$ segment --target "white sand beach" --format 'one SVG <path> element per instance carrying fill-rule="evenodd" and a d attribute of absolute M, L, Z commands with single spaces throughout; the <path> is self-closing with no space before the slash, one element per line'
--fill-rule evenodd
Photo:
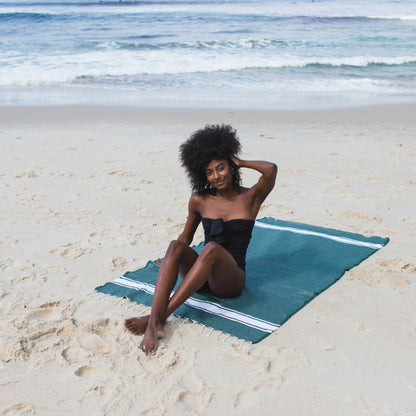
<path fill-rule="evenodd" d="M 0 217 L 0 415 L 124 415 L 163 415 L 242 416 L 260 413 L 264 416 L 286 415 L 295 416 L 351 415 L 404 416 L 416 415 L 416 120 L 416 105 L 407 104 L 324 111 L 271 111 L 179 109 L 98 106 L 0 107 L 1 176 Z M 225 123 L 237 129 L 243 148 L 242 158 L 273 160 L 280 166 L 277 183 L 259 215 L 390 238 L 389 244 L 355 268 L 286 322 L 283 326 L 258 344 L 250 344 L 187 321 L 170 319 L 155 357 L 146 357 L 139 349 L 141 337 L 133 336 L 123 329 L 123 319 L 146 312 L 147 308 L 94 293 L 94 288 L 145 265 L 148 260 L 163 256 L 168 242 L 180 234 L 186 218 L 190 186 L 178 159 L 178 146 L 195 130 L 209 123 Z M 256 173 L 243 171 L 243 184 L 250 185 L 255 181 Z M 203 239 L 199 229 L 194 244 Z"/>

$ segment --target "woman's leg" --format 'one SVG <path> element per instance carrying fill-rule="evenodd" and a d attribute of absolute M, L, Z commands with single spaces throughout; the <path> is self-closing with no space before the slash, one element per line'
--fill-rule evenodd
<path fill-rule="evenodd" d="M 166 311 L 167 315 L 165 319 L 194 293 L 207 283 L 211 292 L 216 296 L 226 298 L 239 296 L 244 288 L 245 282 L 245 273 L 239 268 L 231 255 L 221 246 L 215 242 L 211 242 L 206 245 L 197 259 L 187 273 L 185 278 L 172 297 L 169 302 Z"/>
<path fill-rule="evenodd" d="M 152 304 L 152 313 L 154 308 L 158 316 L 163 313 L 167 306 L 170 294 L 177 281 L 178 271 L 189 270 L 197 259 L 198 255 L 195 251 L 185 244 L 176 240 L 171 242 L 163 259 L 162 260 L 160 269 L 158 274 L 154 296 Z M 130 318 L 124 321 L 124 325 L 128 330 L 137 335 L 141 335 L 145 333 L 151 314 L 146 316 Z"/>
<path fill-rule="evenodd" d="M 157 284 L 151 312 L 142 342 L 141 347 L 146 354 L 153 355 L 156 350 L 157 340 L 164 323 L 170 314 L 186 301 L 189 297 L 199 289 L 207 282 L 213 294 L 220 297 L 235 297 L 240 295 L 244 287 L 245 281 L 245 274 L 237 265 L 235 261 L 229 253 L 221 246 L 214 242 L 210 242 L 203 249 L 200 254 L 193 262 L 189 261 L 181 263 L 181 272 L 187 272 L 182 282 L 170 300 L 169 296 L 176 281 L 172 283 L 173 279 L 166 279 L 166 284 Z M 179 270 L 179 264 L 172 261 L 172 268 L 171 273 L 176 272 L 176 277 Z M 164 261 L 162 264 L 166 267 L 171 264 Z M 158 280 L 161 279 L 163 274 L 159 273 Z M 166 276 L 170 273 L 166 271 Z M 170 256 L 174 258 L 177 256 Z"/>

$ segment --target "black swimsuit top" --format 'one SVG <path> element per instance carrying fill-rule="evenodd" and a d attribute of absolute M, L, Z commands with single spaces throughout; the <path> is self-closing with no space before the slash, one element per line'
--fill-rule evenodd
<path fill-rule="evenodd" d="M 221 218 L 218 219 L 202 218 L 202 222 L 205 235 L 205 244 L 211 241 L 215 241 L 225 248 L 232 256 L 235 260 L 238 266 L 243 270 L 245 270 L 246 261 L 245 261 L 247 248 L 251 238 L 251 235 L 254 224 L 254 220 L 240 219 L 234 219 L 225 221 Z"/>

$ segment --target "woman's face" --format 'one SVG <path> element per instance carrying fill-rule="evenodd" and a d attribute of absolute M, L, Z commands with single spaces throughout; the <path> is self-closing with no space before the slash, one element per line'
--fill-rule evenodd
<path fill-rule="evenodd" d="M 217 189 L 225 189 L 232 186 L 232 173 L 230 165 L 227 160 L 212 160 L 205 169 L 205 172 L 207 179 L 211 186 Z"/>

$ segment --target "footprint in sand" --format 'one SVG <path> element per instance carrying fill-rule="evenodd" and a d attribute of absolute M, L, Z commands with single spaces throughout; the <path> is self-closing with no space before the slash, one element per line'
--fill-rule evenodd
<path fill-rule="evenodd" d="M 39 356 L 39 353 L 42 358 L 42 362 L 46 362 L 52 360 L 54 355 L 53 348 L 60 340 L 59 336 L 57 334 L 58 329 L 54 327 L 47 328 L 48 324 L 40 323 L 36 323 L 31 322 L 29 326 L 28 334 L 22 338 L 7 342 L 7 341 L 0 346 L 0 358 L 5 362 L 10 362 L 27 361 L 32 354 Z"/>
<path fill-rule="evenodd" d="M 112 263 L 115 270 L 123 268 L 127 265 L 127 260 L 121 257 L 116 257 L 112 259 Z"/>
<path fill-rule="evenodd" d="M 90 389 L 85 393 L 85 397 L 94 396 L 102 397 L 107 396 L 108 396 L 111 394 L 112 390 L 109 386 L 101 385 L 97 385 L 99 386 L 95 386 Z"/>
<path fill-rule="evenodd" d="M 27 316 L 27 319 L 31 321 L 35 320 L 44 322 L 49 321 L 56 320 L 60 318 L 60 315 L 59 311 L 49 309 L 46 309 L 42 310 L 38 310 L 31 313 Z"/>
<path fill-rule="evenodd" d="M 80 400 L 81 408 L 84 409 L 96 409 L 98 412 L 98 414 L 130 414 L 129 410 L 122 405 L 121 407 L 118 402 L 116 406 L 106 404 L 115 401 L 110 398 L 118 396 L 116 390 L 112 387 L 107 385 L 107 383 L 101 383 L 99 384 L 95 384 L 91 387 L 87 389 Z M 96 407 L 98 403 L 100 407 Z M 108 405 L 110 408 L 107 410 Z"/>
<path fill-rule="evenodd" d="M 33 415 L 36 413 L 34 408 L 31 406 L 27 404 L 23 403 L 18 403 L 13 405 L 2 411 L 1 415 L 6 416 L 18 415 L 20 416 L 29 415 Z"/>
<path fill-rule="evenodd" d="M 74 373 L 78 377 L 88 379 L 92 378 L 97 379 L 101 379 L 100 384 L 104 381 L 104 385 L 105 383 L 116 380 L 119 378 L 115 373 L 103 369 L 97 368 L 87 365 L 78 368 Z"/>
<path fill-rule="evenodd" d="M 15 176 L 15 177 L 19 179 L 24 178 L 34 178 L 38 176 L 38 174 L 33 170 L 28 170 L 30 171 L 25 171 Z"/>
<path fill-rule="evenodd" d="M 101 374 L 101 371 L 92 367 L 88 366 L 82 366 L 75 371 L 74 374 L 79 377 L 84 378 L 95 376 Z"/>
<path fill-rule="evenodd" d="M 74 244 L 70 244 L 72 243 L 62 246 L 62 247 L 66 249 L 64 250 L 59 254 L 64 257 L 70 259 L 74 259 L 78 258 L 83 255 L 85 251 L 80 247 L 78 243 Z"/>
<path fill-rule="evenodd" d="M 107 318 L 103 319 L 101 319 L 91 322 L 88 326 L 88 331 L 100 336 L 105 336 L 108 332 L 107 328 L 110 322 L 111 321 Z"/>
<path fill-rule="evenodd" d="M 36 310 L 27 315 L 27 319 L 30 321 L 46 322 L 49 321 L 57 320 L 61 318 L 60 302 L 51 302 L 42 305 Z"/>
<path fill-rule="evenodd" d="M 385 268 L 389 271 L 394 271 L 398 272 L 399 270 L 405 273 L 414 274 L 416 271 L 416 265 L 411 263 L 407 263 L 407 262 L 400 258 L 391 258 L 389 259 L 377 259 L 376 261 L 381 267 Z"/>
<path fill-rule="evenodd" d="M 85 354 L 87 353 L 82 348 L 76 347 L 67 347 L 61 352 L 61 356 L 63 357 L 66 362 L 70 364 L 79 361 L 77 360 L 82 360 L 88 357 L 89 354 Z"/>
<path fill-rule="evenodd" d="M 291 372 L 295 368 L 307 368 L 310 366 L 310 362 L 304 353 L 294 348 L 287 348 L 283 347 L 277 350 L 270 349 L 265 347 L 257 350 L 251 354 L 256 360 L 262 360 L 265 371 L 271 374 L 282 375 L 286 375 Z"/>
<path fill-rule="evenodd" d="M 9 267 L 13 266 L 14 262 L 14 260 L 10 258 L 6 258 L 8 259 L 1 259 L 0 262 L 0 270 L 2 271 L 8 268 Z"/>
<path fill-rule="evenodd" d="M 212 394 L 207 387 L 201 388 L 192 386 L 186 391 L 181 391 L 177 397 L 177 402 L 182 403 L 186 407 L 190 409 L 194 408 L 197 406 L 200 410 L 194 414 L 202 414 L 201 411 L 203 411 L 204 407 L 210 402 L 212 398 Z"/>
<path fill-rule="evenodd" d="M 334 344 L 330 341 L 322 338 L 319 338 L 318 341 L 319 348 L 324 349 L 322 350 L 329 351 L 336 350 L 336 348 Z"/>
<path fill-rule="evenodd" d="M 102 353 L 106 354 L 111 352 L 111 347 L 96 334 L 84 334 L 79 337 L 78 340 L 79 345 L 85 350 L 90 352 L 97 353 Z"/>

